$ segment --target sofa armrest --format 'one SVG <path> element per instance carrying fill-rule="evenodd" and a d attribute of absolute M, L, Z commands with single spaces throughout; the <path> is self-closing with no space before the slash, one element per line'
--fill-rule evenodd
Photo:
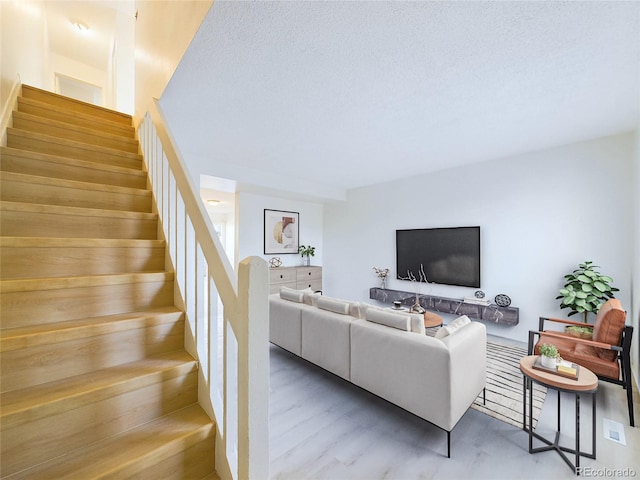
<path fill-rule="evenodd" d="M 455 333 L 444 338 L 443 342 L 449 351 L 451 397 L 452 401 L 450 422 L 454 425 L 464 414 L 486 385 L 486 353 L 487 345 L 485 324 L 477 322 L 471 322 Z"/>
<path fill-rule="evenodd" d="M 299 356 L 301 355 L 301 311 L 315 308 L 308 305 L 287 300 L 281 299 L 279 294 L 272 294 L 269 298 L 269 341 Z"/>

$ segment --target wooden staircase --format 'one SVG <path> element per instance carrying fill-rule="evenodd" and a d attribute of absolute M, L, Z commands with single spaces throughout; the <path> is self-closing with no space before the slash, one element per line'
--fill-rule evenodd
<path fill-rule="evenodd" d="M 7 147 L 0 147 L 0 268 L 0 359 L 1 363 L 0 476 L 7 479 L 115 478 L 164 479 L 216 478 L 214 463 L 215 425 L 197 403 L 197 362 L 184 350 L 184 313 L 174 306 L 174 273 L 165 266 L 165 243 L 161 238 L 131 117 L 24 85 L 13 115 L 13 126 L 7 129 Z"/>

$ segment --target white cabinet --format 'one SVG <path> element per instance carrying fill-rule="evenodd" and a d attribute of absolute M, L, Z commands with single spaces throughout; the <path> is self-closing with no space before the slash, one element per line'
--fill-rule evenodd
<path fill-rule="evenodd" d="M 316 266 L 299 266 L 297 267 L 284 267 L 272 268 L 269 270 L 270 276 L 270 293 L 277 293 L 281 287 L 286 287 L 296 289 L 303 289 L 310 288 L 314 291 L 318 291 L 322 290 L 322 267 Z"/>

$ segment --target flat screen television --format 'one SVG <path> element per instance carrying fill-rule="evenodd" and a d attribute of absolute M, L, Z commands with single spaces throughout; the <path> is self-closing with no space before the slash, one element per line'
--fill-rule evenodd
<path fill-rule="evenodd" d="M 398 279 L 406 279 L 412 275 L 421 282 L 421 268 L 429 283 L 433 283 L 480 288 L 480 226 L 471 227 L 436 228 L 396 230 L 396 273 Z"/>

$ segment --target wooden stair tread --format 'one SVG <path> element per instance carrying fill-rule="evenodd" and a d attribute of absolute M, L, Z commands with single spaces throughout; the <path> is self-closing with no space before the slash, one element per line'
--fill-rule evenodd
<path fill-rule="evenodd" d="M 72 215 L 98 217 L 121 218 L 126 218 L 138 220 L 153 220 L 157 219 L 157 214 L 144 212 L 136 212 L 112 210 L 89 208 L 50 205 L 42 204 L 35 204 L 20 202 L 0 201 L 0 210 L 36 213 L 43 213 L 53 215 Z"/>
<path fill-rule="evenodd" d="M 0 214 L 4 236 L 0 236 L 0 248 L 6 248 L 0 285 L 3 314 L 0 329 L 0 353 L 7 370 L 3 375 L 4 392 L 0 393 L 0 430 L 3 436 L 3 478 L 156 478 L 163 477 L 220 479 L 214 472 L 216 425 L 197 403 L 199 362 L 184 349 L 185 311 L 174 306 L 175 273 L 165 270 L 166 241 L 159 239 L 158 220 L 132 116 L 28 86 L 23 84 L 11 126 L 4 131 L 8 146 L 0 146 L 0 174 L 4 200 L 0 201 Z"/>
<path fill-rule="evenodd" d="M 21 183 L 52 186 L 80 190 L 88 190 L 95 192 L 115 193 L 140 196 L 151 197 L 152 194 L 150 190 L 137 188 L 123 187 L 111 185 L 91 183 L 87 182 L 26 174 L 11 172 L 0 172 L 0 179 Z"/>
<path fill-rule="evenodd" d="M 173 281 L 174 277 L 174 272 L 162 271 L 160 272 L 142 272 L 118 274 L 93 275 L 65 277 L 30 278 L 26 279 L 4 280 L 0 280 L 0 293 L 28 292 L 72 288 L 83 288 L 101 286 L 130 284 L 153 282 L 162 282 Z"/>
<path fill-rule="evenodd" d="M 77 479 L 118 478 L 126 478 L 151 466 L 165 458 L 192 446 L 203 440 L 215 436 L 215 425 L 197 404 L 182 409 L 119 435 L 114 436 L 35 467 L 6 478 L 11 479 L 34 478 Z"/>
<path fill-rule="evenodd" d="M 19 111 L 13 111 L 14 127 L 31 131 L 31 129 L 21 126 L 22 122 L 34 124 L 39 128 L 48 128 L 63 134 L 74 134 L 86 136 L 96 142 L 101 140 L 110 141 L 121 144 L 124 151 L 130 151 L 128 149 L 133 149 L 133 153 L 138 151 L 138 142 L 135 138 L 131 138 L 126 136 L 108 133 L 103 131 L 64 122 Z M 120 150 L 121 148 L 111 147 Z"/>
<path fill-rule="evenodd" d="M 125 158 L 142 162 L 142 156 L 138 153 L 127 152 L 122 150 L 90 144 L 73 140 L 68 140 L 63 138 L 15 128 L 7 128 L 7 135 L 12 136 L 38 140 L 67 147 L 80 149 L 86 151 L 88 156 L 92 153 L 101 153 L 117 157 Z"/>
<path fill-rule="evenodd" d="M 212 473 L 201 479 L 202 480 L 221 480 L 219 476 L 214 472 L 212 472 Z"/>
<path fill-rule="evenodd" d="M 135 138 L 135 128 L 131 125 L 127 125 L 123 123 L 111 121 L 107 119 L 75 111 L 62 109 L 54 105 L 31 98 L 20 96 L 18 98 L 18 111 L 22 111 L 30 108 L 38 110 L 43 110 L 54 119 L 62 119 L 63 122 L 80 125 L 97 125 L 102 129 L 109 129 L 109 130 L 131 138 Z"/>
<path fill-rule="evenodd" d="M 0 393 L 2 408 L 0 426 L 5 430 L 41 418 L 70 410 L 155 383 L 186 374 L 197 368 L 197 361 L 184 350 L 180 350 L 162 355 L 103 369 L 64 379 L 16 390 Z"/>
<path fill-rule="evenodd" d="M 0 352 L 4 352 L 41 345 L 47 345 L 72 340 L 91 337 L 126 330 L 143 328 L 164 323 L 171 323 L 180 319 L 184 315 L 182 311 L 174 307 L 164 307 L 140 312 L 133 312 L 54 323 L 4 329 L 0 330 Z"/>
<path fill-rule="evenodd" d="M 100 118 L 106 114 L 115 122 L 128 125 L 132 125 L 132 116 L 127 114 L 68 97 L 52 92 L 28 85 L 22 84 L 22 97 L 27 98 L 33 98 L 34 95 L 46 99 L 42 101 L 50 105 L 54 105 L 58 106 L 65 105 L 76 105 L 94 113 L 89 115 Z"/>
<path fill-rule="evenodd" d="M 138 169 L 99 163 L 72 158 L 38 152 L 29 150 L 0 146 L 0 159 L 4 156 L 13 156 L 22 158 L 26 158 L 56 163 L 63 165 L 73 166 L 95 170 L 109 172 L 120 173 L 145 178 L 147 174 L 143 170 Z"/>
<path fill-rule="evenodd" d="M 118 248 L 136 247 L 163 248 L 165 244 L 164 240 L 126 239 L 79 238 L 63 238 L 41 237 L 22 237 L 0 236 L 0 247 L 25 247 L 48 248 L 60 247 L 75 248 L 101 247 Z"/>

